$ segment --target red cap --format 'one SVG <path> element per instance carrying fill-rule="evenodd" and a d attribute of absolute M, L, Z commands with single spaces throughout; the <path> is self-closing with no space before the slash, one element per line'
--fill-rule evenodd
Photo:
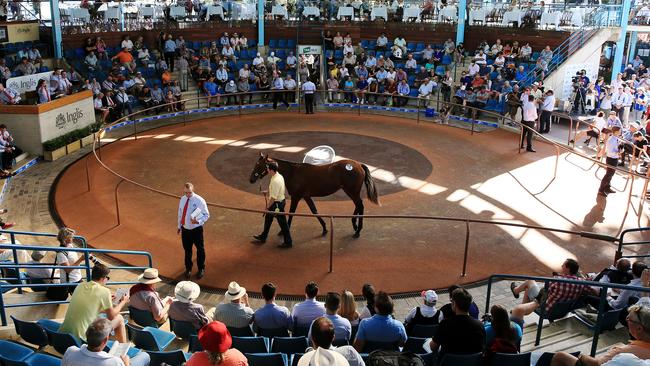
<path fill-rule="evenodd" d="M 198 338 L 204 350 L 212 352 L 224 353 L 226 351 L 232 346 L 232 338 L 224 323 L 214 321 L 207 324 L 200 329 L 198 333 Z"/>

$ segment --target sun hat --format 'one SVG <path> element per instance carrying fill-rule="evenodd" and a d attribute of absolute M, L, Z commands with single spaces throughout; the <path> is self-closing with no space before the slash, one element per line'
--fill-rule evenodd
<path fill-rule="evenodd" d="M 246 294 L 246 290 L 245 288 L 240 286 L 237 282 L 233 281 L 228 285 L 228 290 L 225 295 L 225 300 L 230 301 L 236 300 L 242 297 Z"/>
<path fill-rule="evenodd" d="M 175 293 L 175 298 L 181 302 L 185 303 L 189 303 L 199 297 L 200 289 L 199 285 L 191 281 L 180 281 L 176 286 L 174 291 Z"/>
<path fill-rule="evenodd" d="M 201 328 L 198 333 L 198 338 L 200 343 L 205 351 L 211 352 L 224 353 L 232 346 L 232 337 L 224 323 L 217 321 L 212 321 Z M 182 281 L 186 283 L 190 281 Z"/>
<path fill-rule="evenodd" d="M 307 353 L 302 356 L 298 362 L 298 366 L 349 366 L 349 362 L 347 361 L 345 357 L 335 351 L 320 347 L 315 350 Z"/>
<path fill-rule="evenodd" d="M 158 270 L 154 268 L 147 268 L 144 272 L 143 274 L 138 277 L 138 282 L 144 284 L 154 284 L 162 281 L 159 277 Z"/>

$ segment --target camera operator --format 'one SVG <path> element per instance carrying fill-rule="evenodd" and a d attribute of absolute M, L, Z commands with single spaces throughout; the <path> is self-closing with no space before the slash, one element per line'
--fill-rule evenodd
<path fill-rule="evenodd" d="M 577 72 L 575 77 L 572 78 L 572 92 L 573 96 L 572 97 L 573 104 L 572 113 L 579 113 L 581 109 L 583 115 L 585 112 L 585 106 L 586 92 L 586 88 L 582 81 L 582 76 L 581 72 Z"/>

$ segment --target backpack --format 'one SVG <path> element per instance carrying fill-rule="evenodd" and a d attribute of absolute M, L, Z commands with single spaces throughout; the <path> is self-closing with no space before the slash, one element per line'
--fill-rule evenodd
<path fill-rule="evenodd" d="M 368 360 L 366 363 L 367 366 L 424 366 L 424 360 L 417 354 L 410 352 L 389 351 L 383 350 L 375 350 L 369 354 Z"/>

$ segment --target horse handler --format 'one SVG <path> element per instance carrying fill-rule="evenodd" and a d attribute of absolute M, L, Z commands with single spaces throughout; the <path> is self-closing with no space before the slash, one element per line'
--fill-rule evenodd
<path fill-rule="evenodd" d="M 278 171 L 278 166 L 277 162 L 273 161 L 267 164 L 267 173 L 271 176 L 268 192 L 270 198 L 267 207 L 267 211 L 274 211 L 274 214 L 266 214 L 265 216 L 263 232 L 259 235 L 255 235 L 254 239 L 261 243 L 265 243 L 267 237 L 274 217 L 275 217 L 280 227 L 284 240 L 283 244 L 277 246 L 280 248 L 292 248 L 292 240 L 286 218 L 284 213 L 285 205 L 285 184 L 283 176 Z"/>

